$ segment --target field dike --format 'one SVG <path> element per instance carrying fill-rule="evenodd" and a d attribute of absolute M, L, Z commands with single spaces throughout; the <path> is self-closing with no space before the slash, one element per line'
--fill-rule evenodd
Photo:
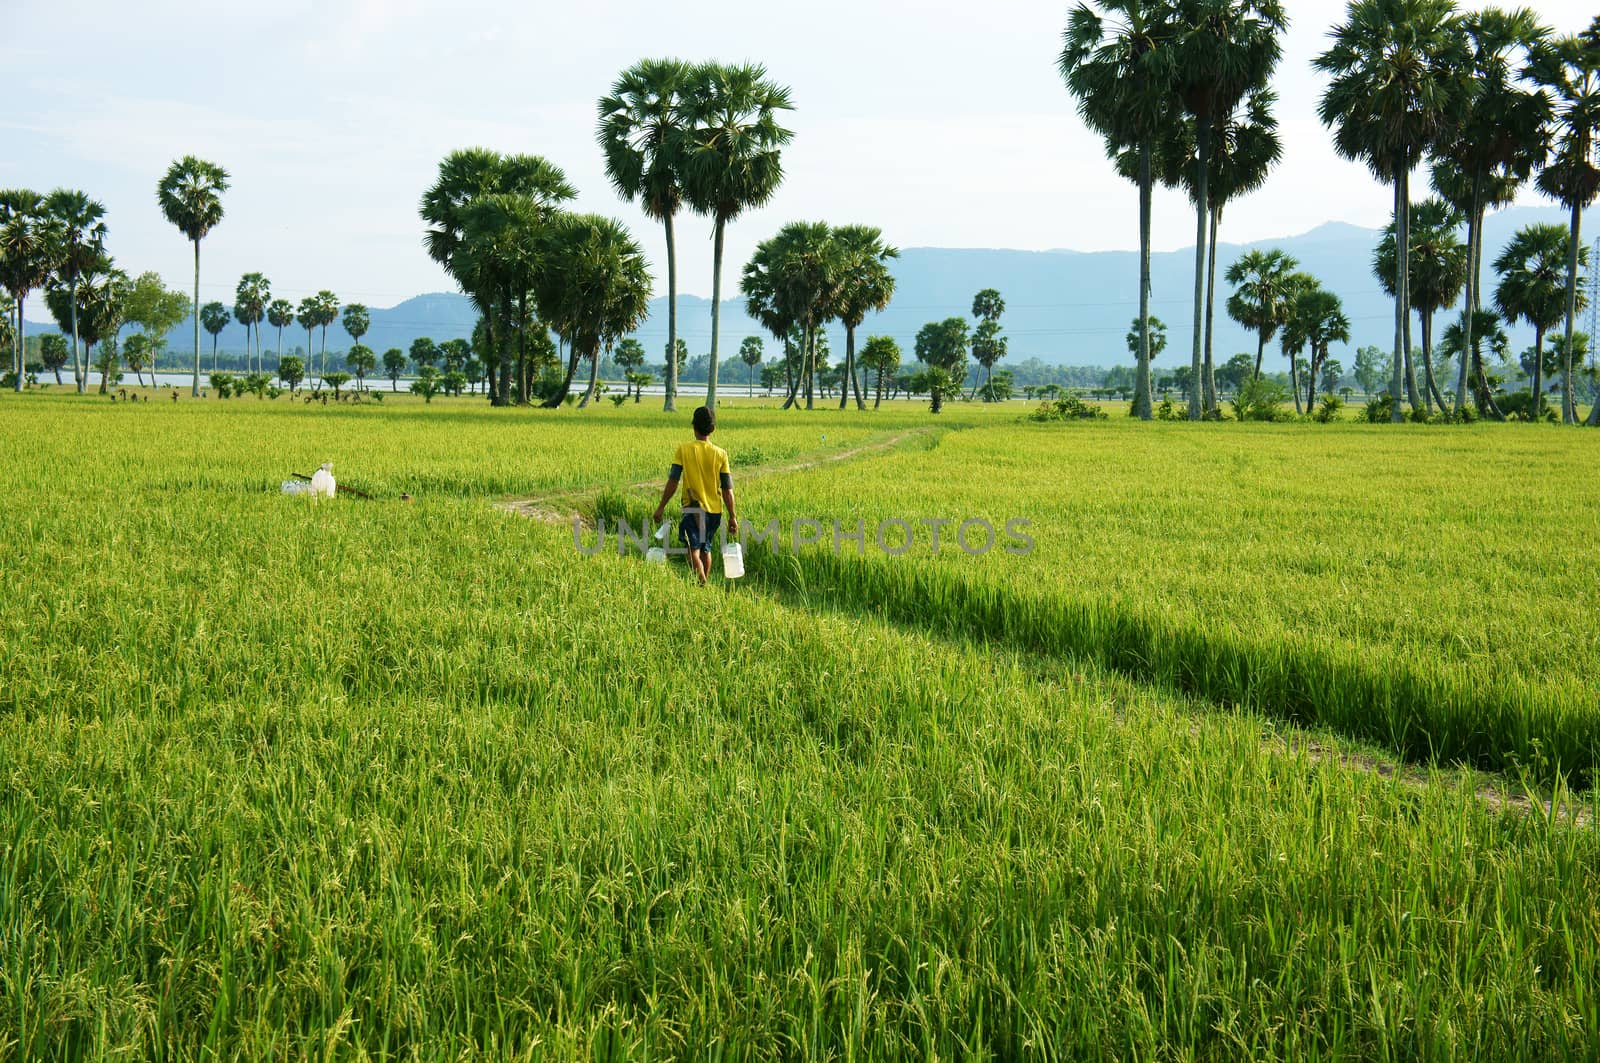
<path fill-rule="evenodd" d="M 1409 762 L 1461 766 L 1507 774 L 1526 785 L 1586 790 L 1594 785 L 1600 760 L 1600 703 L 1581 690 L 1559 701 L 1514 683 L 1488 684 L 1446 666 L 1426 667 L 1335 646 L 1250 641 L 1220 627 L 1206 628 L 1144 613 L 1136 606 L 1050 597 L 970 579 L 954 566 L 838 554 L 822 547 L 792 553 L 747 542 L 745 582 L 794 606 L 860 613 L 943 638 L 993 644 L 1065 661 L 1086 663 L 1224 707 L 1241 707 L 1298 725 L 1322 727 L 1390 750 Z M 502 509 L 535 519 L 567 521 L 576 515 L 647 526 L 649 507 L 638 492 L 660 488 L 657 480 L 620 489 L 608 488 L 502 503 Z M 913 429 L 859 446 L 745 471 L 744 476 L 778 475 L 913 446 L 934 447 L 946 428 Z"/>

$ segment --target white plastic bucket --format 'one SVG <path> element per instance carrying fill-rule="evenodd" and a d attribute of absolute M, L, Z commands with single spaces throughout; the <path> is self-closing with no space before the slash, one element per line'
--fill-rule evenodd
<path fill-rule="evenodd" d="M 722 550 L 723 576 L 728 579 L 737 579 L 743 576 L 744 572 L 742 553 L 742 545 L 734 540 L 724 544 Z"/>

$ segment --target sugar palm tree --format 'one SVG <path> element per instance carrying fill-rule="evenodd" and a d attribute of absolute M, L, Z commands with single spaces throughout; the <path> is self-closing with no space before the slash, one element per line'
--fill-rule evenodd
<path fill-rule="evenodd" d="M 295 307 L 289 300 L 279 298 L 271 301 L 266 308 L 266 319 L 277 331 L 277 359 L 280 363 L 282 359 L 282 330 L 295 322 Z"/>
<path fill-rule="evenodd" d="M 1259 379 L 1265 346 L 1283 323 L 1286 313 L 1286 290 L 1288 282 L 1298 268 L 1298 260 L 1278 249 L 1262 250 L 1248 251 L 1231 265 L 1225 275 L 1225 281 L 1236 289 L 1225 304 L 1229 315 L 1241 325 L 1258 333 L 1258 348 L 1254 364 L 1254 378 Z"/>
<path fill-rule="evenodd" d="M 318 380 L 320 388 L 321 377 L 327 372 L 326 363 L 326 339 L 327 329 L 338 320 L 340 305 L 338 298 L 334 292 L 325 289 L 318 292 L 314 297 L 316 309 L 316 324 L 321 329 L 319 355 Z"/>
<path fill-rule="evenodd" d="M 1177 106 L 1165 50 L 1170 29 L 1164 20 L 1169 6 L 1160 0 L 1099 0 L 1093 6 L 1083 2 L 1071 11 L 1057 65 L 1086 125 L 1104 138 L 1109 155 L 1131 147 L 1137 154 L 1140 264 L 1139 314 L 1141 341 L 1137 357 L 1135 412 L 1145 420 L 1153 418 L 1150 369 L 1149 320 L 1152 198 L 1154 185 L 1153 158 L 1156 141 Z"/>
<path fill-rule="evenodd" d="M 1580 292 L 1578 272 L 1581 243 L 1581 212 L 1600 195 L 1600 169 L 1593 161 L 1595 137 L 1600 131 L 1600 16 L 1596 18 L 1588 33 L 1554 42 L 1536 50 L 1530 73 L 1553 97 L 1558 138 L 1551 161 L 1538 175 L 1539 190 L 1562 203 L 1570 211 L 1564 340 L 1562 423 L 1576 423 L 1577 415 L 1573 381 L 1574 330 Z M 1591 411 L 1590 424 L 1600 425 L 1600 418 Z"/>
<path fill-rule="evenodd" d="M 753 383 L 755 368 L 761 363 L 763 356 L 763 342 L 759 336 L 748 336 L 742 341 L 739 353 L 740 360 L 747 365 L 747 395 L 753 396 Z"/>
<path fill-rule="evenodd" d="M 897 343 L 892 337 L 882 336 L 869 336 L 861 355 L 862 365 L 874 373 L 874 409 L 880 408 L 883 397 L 885 380 L 898 370 L 901 359 L 901 352 Z"/>
<path fill-rule="evenodd" d="M 741 287 L 746 296 L 747 312 L 771 331 L 779 341 L 785 341 L 796 328 L 799 332 L 799 372 L 793 379 L 783 409 L 797 404 L 800 388 L 804 388 L 806 408 L 814 408 L 818 336 L 825 322 L 837 313 L 837 295 L 842 282 L 844 262 L 830 228 L 824 223 L 796 223 L 787 224 L 773 237 L 759 245 L 744 271 Z"/>
<path fill-rule="evenodd" d="M 1291 387 L 1297 414 L 1303 413 L 1300 396 L 1299 355 L 1305 350 L 1306 340 L 1303 330 L 1296 330 L 1291 327 L 1300 309 L 1300 297 L 1306 293 L 1320 290 L 1320 283 L 1311 274 L 1297 271 L 1283 280 L 1279 305 L 1280 323 L 1278 331 L 1281 351 L 1288 360 L 1290 365 Z"/>
<path fill-rule="evenodd" d="M 213 337 L 213 372 L 217 372 L 218 348 L 218 341 L 221 333 L 231 321 L 230 311 L 226 305 L 220 302 L 209 302 L 201 308 L 199 316 L 202 327 Z"/>
<path fill-rule="evenodd" d="M 882 311 L 888 305 L 895 291 L 895 279 L 889 267 L 890 261 L 899 257 L 898 249 L 883 243 L 881 229 L 863 225 L 847 225 L 833 229 L 832 237 L 840 259 L 841 273 L 834 309 L 846 332 L 846 356 L 841 383 L 840 409 L 844 409 L 852 391 L 858 409 L 865 409 L 856 373 L 855 333 L 869 311 Z"/>
<path fill-rule="evenodd" d="M 346 364 L 352 371 L 356 378 L 358 392 L 364 390 L 364 383 L 365 375 L 377 366 L 377 358 L 375 352 L 364 344 L 355 343 L 346 354 Z"/>
<path fill-rule="evenodd" d="M 255 341 L 253 371 L 258 372 L 262 370 L 260 347 L 260 325 L 267 312 L 271 297 L 271 283 L 263 274 L 258 272 L 251 272 L 243 275 L 236 288 L 234 311 L 234 317 L 246 326 L 247 360 L 250 356 L 250 332 L 254 329 Z"/>
<path fill-rule="evenodd" d="M 1285 348 L 1296 353 L 1303 349 L 1309 352 L 1309 369 L 1307 387 L 1306 414 L 1315 410 L 1317 380 L 1327 361 L 1331 344 L 1350 342 L 1350 322 L 1343 310 L 1340 298 L 1313 281 L 1301 286 L 1294 299 L 1284 329 Z"/>
<path fill-rule="evenodd" d="M 755 64 L 727 65 L 708 63 L 694 67 L 684 94 L 690 128 L 683 161 L 683 194 L 690 207 L 713 222 L 712 324 L 706 406 L 715 409 L 718 374 L 722 266 L 726 225 L 745 211 L 769 203 L 783 179 L 781 153 L 794 134 L 778 122 L 782 112 L 792 110 L 788 89 L 767 79 L 765 68 Z"/>
<path fill-rule="evenodd" d="M 1468 270 L 1468 254 L 1457 233 L 1465 222 L 1465 215 L 1442 199 L 1432 198 L 1412 207 L 1411 257 L 1408 281 L 1412 303 L 1420 322 L 1425 382 L 1424 405 L 1430 412 L 1435 401 L 1442 411 L 1448 408 L 1434 379 L 1432 359 L 1433 318 L 1440 311 L 1454 304 L 1466 282 Z M 1394 286 L 1396 246 L 1395 225 L 1391 223 L 1386 229 L 1374 255 L 1373 271 L 1383 288 L 1392 297 L 1396 294 Z M 1414 374 L 1414 367 L 1407 365 L 1407 374 Z"/>
<path fill-rule="evenodd" d="M 1209 203 L 1202 373 L 1203 404 L 1207 412 L 1217 409 L 1213 351 L 1217 238 L 1222 214 L 1228 203 L 1261 187 L 1283 153 L 1273 109 L 1278 97 L 1268 88 L 1252 90 L 1214 124 L 1208 183 Z M 1156 168 L 1161 184 L 1184 189 L 1192 202 L 1196 202 L 1198 149 L 1194 118 L 1172 122 L 1157 147 Z M 1118 157 L 1118 171 L 1132 179 L 1137 165 L 1136 153 L 1130 150 Z"/>
<path fill-rule="evenodd" d="M 226 170 L 215 164 L 189 155 L 172 164 L 158 186 L 157 197 L 163 215 L 194 244 L 194 306 L 199 308 L 200 250 L 201 241 L 223 218 L 221 194 L 227 190 L 229 176 Z M 200 388 L 200 322 L 197 315 L 194 324 L 194 371 L 192 383 L 192 396 L 198 397 Z"/>
<path fill-rule="evenodd" d="M 646 215 L 664 224 L 667 245 L 668 317 L 668 349 L 675 348 L 677 337 L 676 300 L 677 284 L 674 221 L 683 201 L 682 185 L 689 124 L 683 94 L 693 68 L 680 60 L 658 59 L 640 61 L 619 76 L 608 95 L 599 101 L 599 139 L 609 177 L 618 194 L 630 202 L 638 200 Z M 675 362 L 668 360 L 663 411 L 674 411 L 678 380 Z"/>
<path fill-rule="evenodd" d="M 1531 416 L 1535 421 L 1539 418 L 1543 402 L 1544 339 L 1547 333 L 1559 325 L 1566 310 L 1566 267 L 1570 235 L 1565 226 L 1535 223 L 1519 230 L 1493 264 L 1501 278 L 1495 293 L 1497 307 L 1509 322 L 1523 321 L 1535 329 Z"/>
<path fill-rule="evenodd" d="M 351 303 L 344 307 L 341 318 L 342 327 L 351 338 L 353 345 L 360 345 L 362 337 L 370 330 L 370 313 L 365 305 L 358 303 Z"/>
<path fill-rule="evenodd" d="M 12 297 L 15 315 L 13 365 L 15 377 L 14 389 L 20 393 L 24 385 L 25 318 L 24 307 L 27 296 L 33 291 L 43 287 L 57 267 L 61 253 L 61 223 L 46 210 L 44 198 L 29 189 L 0 191 L 0 283 Z"/>
<path fill-rule="evenodd" d="M 583 357 L 591 359 L 591 376 L 584 398 L 584 405 L 596 394 L 601 347 L 633 331 L 646 315 L 653 284 L 643 252 L 624 225 L 616 220 L 592 214 L 562 215 L 551 220 L 541 233 L 543 266 L 534 282 L 539 317 L 566 338 L 571 348 L 568 370 L 560 387 L 543 405 L 557 409 L 568 395 L 577 366 Z"/>
<path fill-rule="evenodd" d="M 1481 416 L 1500 419 L 1472 332 L 1482 305 L 1483 224 L 1487 210 L 1507 206 L 1546 154 L 1550 100 L 1528 83 L 1522 74 L 1529 56 L 1549 34 L 1530 9 L 1504 10 L 1492 7 L 1463 15 L 1459 28 L 1466 51 L 1467 94 L 1458 101 L 1459 110 L 1451 132 L 1433 146 L 1432 182 L 1438 194 L 1466 215 L 1468 264 L 1462 322 L 1465 330 L 1463 351 L 1467 352 L 1458 369 L 1454 412 L 1459 416 L 1470 389 Z"/>
<path fill-rule="evenodd" d="M 1265 88 L 1281 54 L 1280 34 L 1287 28 L 1287 17 L 1277 0 L 1172 0 L 1172 53 L 1170 61 L 1180 106 L 1194 124 L 1195 152 L 1193 200 L 1196 206 L 1197 229 L 1189 419 L 1202 417 L 1204 401 L 1203 333 L 1211 210 L 1211 163 L 1218 129 L 1248 93 Z"/>
<path fill-rule="evenodd" d="M 77 322 L 78 303 L 76 290 L 82 271 L 102 257 L 107 228 L 103 220 L 104 207 L 79 190 L 57 189 L 45 199 L 45 209 L 60 223 L 61 255 L 59 269 L 72 293 L 70 298 L 72 351 L 76 389 L 79 394 L 85 393 L 87 380 L 86 359 L 80 360 L 80 334 Z"/>
<path fill-rule="evenodd" d="M 529 323 L 527 289 L 512 291 L 505 288 L 507 262 L 499 262 L 480 248 L 466 247 L 468 221 L 474 218 L 480 245 L 491 219 L 472 208 L 485 197 L 497 195 L 529 196 L 542 221 L 554 216 L 562 203 L 575 197 L 576 189 L 568 183 L 562 170 L 541 157 L 530 155 L 504 156 L 485 149 L 467 149 L 451 153 L 440 164 L 438 179 L 423 196 L 420 212 L 426 224 L 425 245 L 429 255 L 449 272 L 463 291 L 474 300 L 487 325 L 486 344 L 477 351 L 487 367 L 491 403 L 504 406 L 511 402 L 510 361 L 501 354 L 508 329 L 517 331 L 519 348 L 525 345 Z M 527 204 L 502 203 L 490 210 L 505 212 L 514 205 L 525 215 Z M 499 368 L 498 383 L 493 369 Z M 519 266 L 511 274 L 521 275 Z"/>
<path fill-rule="evenodd" d="M 1334 129 L 1336 150 L 1346 157 L 1364 162 L 1376 177 L 1393 185 L 1397 236 L 1395 328 L 1391 389 L 1393 421 L 1401 421 L 1404 356 L 1409 349 L 1409 176 L 1422 157 L 1439 144 L 1448 142 L 1470 96 L 1470 80 L 1464 73 L 1469 58 L 1460 21 L 1450 0 L 1355 0 L 1349 6 L 1346 23 L 1334 29 L 1332 46 L 1314 62 L 1332 78 L 1318 110 L 1323 123 Z"/>
<path fill-rule="evenodd" d="M 124 272 L 116 268 L 109 256 L 103 256 L 96 261 L 86 264 L 78 280 L 76 296 L 78 331 L 85 350 L 85 378 L 89 372 L 88 355 L 96 345 L 106 343 L 114 344 L 126 317 L 127 303 L 132 290 L 132 282 Z M 105 394 L 108 390 L 108 381 L 103 373 L 98 392 Z"/>
<path fill-rule="evenodd" d="M 321 319 L 322 310 L 318 298 L 314 295 L 303 298 L 298 307 L 296 318 L 298 324 L 307 331 L 307 340 L 304 372 L 310 374 L 313 351 L 315 346 L 315 330 Z"/>

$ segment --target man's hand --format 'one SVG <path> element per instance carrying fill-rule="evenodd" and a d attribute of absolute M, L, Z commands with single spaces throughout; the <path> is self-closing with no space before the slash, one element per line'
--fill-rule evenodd
<path fill-rule="evenodd" d="M 739 532 L 739 523 L 737 517 L 730 514 L 729 521 L 729 533 L 737 540 Z"/>
<path fill-rule="evenodd" d="M 658 525 L 662 522 L 664 515 L 664 504 L 658 506 L 652 517 L 652 525 Z"/>

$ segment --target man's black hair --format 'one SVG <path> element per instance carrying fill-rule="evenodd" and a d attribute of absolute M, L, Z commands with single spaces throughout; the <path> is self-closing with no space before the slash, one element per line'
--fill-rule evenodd
<path fill-rule="evenodd" d="M 715 430 L 715 416 L 712 410 L 702 405 L 693 412 L 693 428 L 697 435 L 708 436 Z"/>

